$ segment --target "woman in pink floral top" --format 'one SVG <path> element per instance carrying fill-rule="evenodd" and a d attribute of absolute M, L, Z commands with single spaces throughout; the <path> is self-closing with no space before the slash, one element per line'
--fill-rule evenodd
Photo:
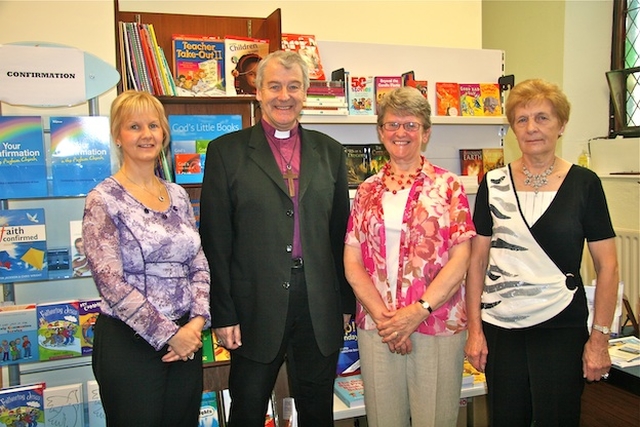
<path fill-rule="evenodd" d="M 431 164 L 421 153 L 431 134 L 430 104 L 415 88 L 404 87 L 393 91 L 386 95 L 379 104 L 378 135 L 390 155 L 390 160 L 383 169 L 360 185 L 354 200 L 347 232 L 344 258 L 347 278 L 358 299 L 356 319 L 368 422 L 369 427 L 386 427 L 455 426 L 458 412 L 466 331 L 463 279 L 468 266 L 471 239 L 475 234 L 467 199 L 457 175 Z"/>
<path fill-rule="evenodd" d="M 101 313 L 96 322 L 92 360 L 93 371 L 98 383 L 108 426 L 197 427 L 203 385 L 202 372 L 202 330 L 210 325 L 209 291 L 210 285 L 209 267 L 201 246 L 189 197 L 182 187 L 159 179 L 153 173 L 159 153 L 168 144 L 169 128 L 162 104 L 148 92 L 125 91 L 117 97 L 111 107 L 111 133 L 122 161 L 121 167 L 115 174 L 101 182 L 87 195 L 82 228 L 86 253 L 93 277 L 101 297 Z"/>

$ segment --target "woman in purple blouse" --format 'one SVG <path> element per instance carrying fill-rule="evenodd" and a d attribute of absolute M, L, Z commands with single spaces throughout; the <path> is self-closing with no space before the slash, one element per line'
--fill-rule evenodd
<path fill-rule="evenodd" d="M 202 389 L 201 331 L 210 325 L 209 298 L 210 275 L 208 265 L 202 250 L 189 197 L 183 187 L 157 179 L 154 170 L 159 153 L 169 142 L 169 128 L 162 104 L 147 92 L 126 91 L 118 96 L 111 107 L 111 134 L 121 161 L 121 169 L 95 187 L 87 196 L 83 222 L 83 238 L 91 271 L 101 297 L 101 314 L 96 323 L 92 365 L 99 386 L 108 426 L 197 426 Z"/>

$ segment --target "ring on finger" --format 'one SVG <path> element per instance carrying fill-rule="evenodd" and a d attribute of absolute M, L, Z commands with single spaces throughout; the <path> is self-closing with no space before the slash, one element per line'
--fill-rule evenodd
<path fill-rule="evenodd" d="M 607 372 L 601 376 L 602 379 L 607 380 L 609 376 L 609 372 Z"/>
<path fill-rule="evenodd" d="M 193 360 L 195 355 L 193 354 L 195 353 L 191 353 L 188 357 L 189 360 Z"/>

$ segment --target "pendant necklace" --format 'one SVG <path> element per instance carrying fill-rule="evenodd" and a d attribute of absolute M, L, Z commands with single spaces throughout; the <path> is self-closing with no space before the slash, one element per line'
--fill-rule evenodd
<path fill-rule="evenodd" d="M 524 185 L 529 186 L 534 188 L 534 192 L 536 195 L 539 191 L 539 188 L 544 186 L 548 184 L 548 180 L 547 178 L 552 172 L 554 168 L 555 162 L 555 156 L 554 161 L 543 173 L 539 174 L 533 174 L 528 170 L 523 161 L 522 164 L 522 170 L 525 176 Z"/>
<path fill-rule="evenodd" d="M 288 184 L 289 196 L 294 198 L 295 194 L 294 179 L 298 179 L 298 175 L 293 172 L 292 167 L 292 163 L 296 148 L 297 147 L 298 139 L 295 141 L 290 159 L 287 161 L 280 150 L 277 143 L 274 146 L 285 164 L 286 171 L 283 173 L 283 177 L 287 180 Z"/>
<path fill-rule="evenodd" d="M 121 169 L 122 174 L 123 174 L 128 181 L 152 195 L 157 198 L 160 202 L 164 202 L 166 200 L 164 196 L 160 193 L 159 195 L 152 192 L 145 187 L 142 186 L 130 179 L 126 173 Z M 158 178 L 154 176 L 156 181 L 157 182 L 158 182 Z"/>

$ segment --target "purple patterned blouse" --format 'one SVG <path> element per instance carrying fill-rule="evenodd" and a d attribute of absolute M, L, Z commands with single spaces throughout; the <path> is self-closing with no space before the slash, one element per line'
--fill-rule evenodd
<path fill-rule="evenodd" d="M 170 197 L 170 207 L 164 212 L 155 211 L 144 206 L 111 176 L 96 186 L 86 197 L 82 230 L 85 248 L 92 274 L 102 300 L 101 309 L 105 314 L 122 320 L 157 350 L 161 349 L 179 328 L 174 321 L 189 313 L 191 318 L 202 315 L 206 321 L 205 328 L 210 326 L 209 300 L 210 278 L 208 263 L 202 250 L 191 204 L 186 191 L 178 185 L 162 181 Z"/>

